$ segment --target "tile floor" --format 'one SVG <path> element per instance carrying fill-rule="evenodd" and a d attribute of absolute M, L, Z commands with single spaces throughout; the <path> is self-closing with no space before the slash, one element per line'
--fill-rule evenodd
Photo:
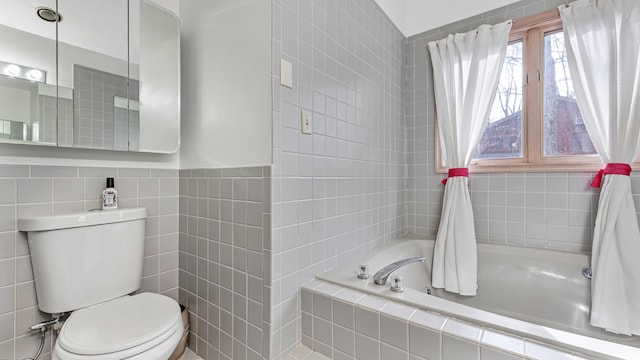
<path fill-rule="evenodd" d="M 319 353 L 313 351 L 307 347 L 303 345 L 299 345 L 299 346 L 292 350 L 289 354 L 284 360 L 330 360 L 329 358 Z"/>
<path fill-rule="evenodd" d="M 183 354 L 182 357 L 179 358 L 179 360 L 204 360 L 190 349 L 188 347 Z"/>
<path fill-rule="evenodd" d="M 283 360 L 330 360 L 330 359 L 318 353 L 314 352 L 310 349 L 303 345 L 300 345 L 293 350 L 292 350 L 288 356 Z M 191 350 L 187 348 L 184 354 L 179 360 L 202 360 L 202 358 L 200 357 Z"/>

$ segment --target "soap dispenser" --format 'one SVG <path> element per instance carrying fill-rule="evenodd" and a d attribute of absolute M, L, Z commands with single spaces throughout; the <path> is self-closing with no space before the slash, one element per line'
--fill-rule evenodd
<path fill-rule="evenodd" d="M 114 178 L 108 177 L 106 180 L 106 187 L 103 191 L 102 198 L 103 196 L 103 202 L 102 206 L 103 210 L 108 209 L 118 209 L 117 198 L 117 191 L 114 184 Z"/>

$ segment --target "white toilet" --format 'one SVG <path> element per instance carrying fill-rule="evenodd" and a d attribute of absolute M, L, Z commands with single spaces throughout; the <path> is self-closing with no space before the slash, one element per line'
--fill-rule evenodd
<path fill-rule="evenodd" d="M 182 337 L 183 325 L 179 306 L 172 298 L 152 293 L 129 294 L 137 290 L 141 282 L 144 247 L 146 208 L 130 209 L 95 211 L 65 215 L 25 218 L 19 220 L 19 230 L 27 232 L 39 309 L 44 312 L 56 315 L 73 311 L 61 329 L 52 354 L 52 360 L 113 360 L 117 359 L 154 360 L 167 360 Z"/>

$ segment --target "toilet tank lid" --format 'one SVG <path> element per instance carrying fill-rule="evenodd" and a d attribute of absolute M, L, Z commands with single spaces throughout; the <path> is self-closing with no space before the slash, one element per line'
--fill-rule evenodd
<path fill-rule="evenodd" d="M 137 220 L 146 218 L 147 214 L 146 208 L 128 208 L 124 209 L 94 210 L 85 212 L 48 216 L 28 217 L 19 219 L 18 228 L 21 231 L 44 231 L 61 229 L 106 224 L 120 222 Z"/>

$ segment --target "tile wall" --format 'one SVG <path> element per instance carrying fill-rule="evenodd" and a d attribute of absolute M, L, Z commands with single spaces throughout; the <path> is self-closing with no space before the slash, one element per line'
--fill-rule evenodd
<path fill-rule="evenodd" d="M 340 360 L 366 359 L 371 360 L 429 360 L 454 359 L 477 360 L 483 359 L 504 360 L 515 360 L 519 359 L 536 360 L 562 359 L 573 360 L 593 360 L 594 358 L 569 350 L 555 347 L 522 337 L 469 323 L 395 302 L 387 302 L 385 299 L 319 281 L 314 281 L 305 285 L 301 290 L 302 324 L 302 344 L 331 359 Z"/>
<path fill-rule="evenodd" d="M 501 173 L 497 174 L 472 174 L 470 178 L 470 190 L 474 211 L 477 240 L 483 242 L 492 242 L 522 246 L 561 249 L 571 251 L 590 250 L 593 219 L 594 219 L 599 191 L 588 188 L 592 173 Z M 552 9 L 566 2 L 562 0 L 524 0 L 520 2 L 407 38 L 406 92 L 408 181 L 406 199 L 408 232 L 435 238 L 439 223 L 443 193 L 443 187 L 440 182 L 444 175 L 434 173 L 434 124 L 435 110 L 433 89 L 432 68 L 427 48 L 427 42 L 441 39 L 452 33 L 469 31 L 484 23 L 494 24 L 509 19 L 517 19 Z M 640 189 L 640 179 L 633 176 L 635 195 Z"/>
<path fill-rule="evenodd" d="M 39 335 L 29 333 L 28 327 L 48 318 L 38 310 L 28 247 L 25 234 L 17 231 L 17 222 L 20 217 L 60 214 L 99 208 L 106 177 L 114 177 L 121 207 L 144 207 L 148 209 L 143 277 L 140 291 L 148 291 L 166 294 L 174 299 L 178 299 L 178 170 L 169 170 L 134 168 L 103 168 L 0 165 L 0 359 L 21 359 L 35 355 L 39 342 Z M 48 334 L 43 359 L 49 358 L 51 349 L 50 334 Z"/>
<path fill-rule="evenodd" d="M 140 139 L 139 131 L 140 115 L 139 111 L 123 108 L 115 107 L 114 112 L 114 139 L 113 150 L 131 151 L 138 151 Z"/>
<path fill-rule="evenodd" d="M 269 336 L 269 307 L 270 289 L 268 285 L 271 273 L 270 230 L 271 226 L 270 167 L 255 167 L 251 168 L 205 169 L 180 170 L 180 253 L 179 298 L 191 311 L 191 334 L 188 346 L 205 359 L 262 359 L 266 352 Z"/>
<path fill-rule="evenodd" d="M 39 117 L 40 119 L 38 132 L 40 142 L 57 144 L 63 146 L 73 146 L 73 100 L 62 98 L 57 99 L 58 117 L 55 116 L 56 110 L 56 98 L 51 96 L 43 95 L 39 95 Z"/>
<path fill-rule="evenodd" d="M 127 122 L 127 112 L 119 112 L 117 118 L 114 103 L 114 96 L 135 100 L 139 100 L 139 82 L 125 77 L 82 66 L 75 64 L 74 69 L 74 119 L 73 138 L 75 146 L 103 149 L 123 149 L 127 149 L 126 145 L 129 138 L 128 127 L 120 125 Z"/>
<path fill-rule="evenodd" d="M 300 341 L 299 288 L 316 274 L 333 267 L 343 259 L 349 259 L 405 232 L 404 196 L 406 163 L 405 156 L 405 121 L 403 109 L 405 38 L 372 0 L 324 0 L 318 1 L 296 0 L 273 0 L 273 165 L 272 193 L 273 203 L 271 309 L 271 325 L 270 358 L 276 359 Z M 293 63 L 293 88 L 280 86 L 280 59 Z M 302 108 L 311 111 L 313 118 L 313 135 L 302 134 L 300 130 L 300 112 Z"/>

